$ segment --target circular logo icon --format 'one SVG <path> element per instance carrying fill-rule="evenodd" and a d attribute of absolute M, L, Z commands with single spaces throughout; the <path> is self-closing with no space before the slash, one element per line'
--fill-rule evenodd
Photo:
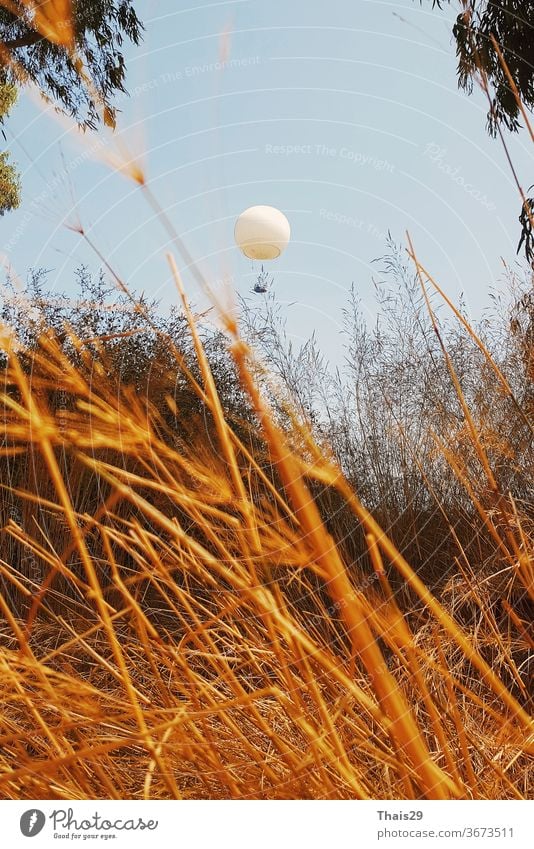
<path fill-rule="evenodd" d="M 27 837 L 33 837 L 39 834 L 45 825 L 46 819 L 45 815 L 41 810 L 35 809 L 30 809 L 23 813 L 20 819 L 20 829 L 23 835 Z"/>

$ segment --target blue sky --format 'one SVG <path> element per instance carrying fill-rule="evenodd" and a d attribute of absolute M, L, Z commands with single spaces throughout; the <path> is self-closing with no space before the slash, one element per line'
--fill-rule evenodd
<path fill-rule="evenodd" d="M 408 229 L 421 259 L 456 301 L 462 292 L 469 311 L 476 318 L 488 303 L 488 293 L 503 277 L 502 259 L 515 262 L 520 202 L 500 143 L 485 132 L 486 103 L 480 92 L 471 97 L 458 90 L 451 24 L 456 8 L 433 12 L 429 1 L 331 0 L 327 3 L 252 0 L 200 3 L 140 0 L 135 6 L 147 26 L 143 44 L 127 50 L 129 99 L 121 98 L 118 134 L 131 152 L 143 155 L 152 190 L 215 288 L 227 277 L 239 292 L 248 295 L 256 271 L 233 245 L 233 225 L 238 213 L 252 204 L 270 204 L 283 209 L 292 224 L 292 241 L 284 256 L 272 264 L 277 299 L 287 306 L 288 331 L 296 340 L 316 331 L 321 345 L 334 362 L 341 357 L 340 327 L 349 288 L 354 283 L 370 316 L 375 310 L 372 279 L 379 271 L 372 261 L 385 253 L 387 230 L 401 243 Z M 31 266 L 51 269 L 50 282 L 56 289 L 72 291 L 74 269 L 82 262 L 97 270 L 98 260 L 76 235 L 64 228 L 75 195 L 81 220 L 95 242 L 135 292 L 147 292 L 168 305 L 175 296 L 165 258 L 169 239 L 138 188 L 103 163 L 79 156 L 94 140 L 77 143 L 76 133 L 54 117 L 53 111 L 23 94 L 8 126 L 10 147 L 22 170 L 24 199 L 20 210 L 0 220 L 0 248 L 22 278 Z M 534 181 L 532 149 L 525 133 L 508 139 L 516 168 L 525 189 Z M 183 274 L 191 298 L 201 307 L 205 300 L 187 270 Z M 226 66 L 220 70 L 221 32 L 230 31 Z"/>

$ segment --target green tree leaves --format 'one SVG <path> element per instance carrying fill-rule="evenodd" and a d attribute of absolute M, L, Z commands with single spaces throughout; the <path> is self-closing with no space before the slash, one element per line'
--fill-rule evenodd
<path fill-rule="evenodd" d="M 45 38 L 31 26 L 27 16 L 14 14 L 0 7 L 0 38 L 15 63 L 5 63 L 4 71 L 9 82 L 20 84 L 21 76 L 36 84 L 44 94 L 86 128 L 97 128 L 103 109 L 109 119 L 116 116 L 112 97 L 118 92 L 125 92 L 125 65 L 122 48 L 125 37 L 136 44 L 140 41 L 143 28 L 130 0 L 85 0 L 73 3 L 73 20 L 69 23 L 74 29 L 74 50 Z M 84 73 L 80 73 L 80 59 L 83 63 Z"/>
<path fill-rule="evenodd" d="M 20 178 L 16 167 L 11 163 L 9 153 L 7 152 L 0 152 L 0 215 L 19 206 L 20 202 Z M 17 91 L 15 85 L 3 82 L 5 83 L 0 83 L 0 123 L 1 125 L 17 99 Z"/>
<path fill-rule="evenodd" d="M 496 41 L 523 103 L 529 109 L 534 108 L 534 55 L 532 47 L 534 38 L 534 2 L 527 0 L 464 0 L 464 10 L 458 16 L 453 29 L 458 61 L 458 79 L 460 87 L 470 93 L 478 74 L 483 74 L 493 90 L 492 104 L 488 114 L 488 132 L 494 136 L 500 123 L 515 133 L 520 127 L 518 104 L 507 77 L 505 69 L 493 44 L 492 37 Z M 446 0 L 432 0 L 433 7 L 443 8 Z"/>

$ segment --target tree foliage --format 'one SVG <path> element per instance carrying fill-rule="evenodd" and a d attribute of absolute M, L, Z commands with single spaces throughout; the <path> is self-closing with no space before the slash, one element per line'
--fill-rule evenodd
<path fill-rule="evenodd" d="M 18 15 L 0 6 L 0 36 L 4 49 L 0 55 L 7 81 L 16 84 L 26 80 L 35 83 L 46 96 L 85 127 L 94 129 L 99 121 L 99 106 L 104 107 L 103 114 L 108 123 L 114 123 L 116 110 L 113 104 L 113 96 L 118 92 L 125 92 L 125 64 L 122 48 L 125 38 L 138 44 L 142 33 L 142 25 L 130 0 L 80 0 L 72 3 L 72 17 L 73 49 L 43 36 L 35 21 L 35 11 L 29 11 L 29 4 L 8 4 L 21 10 Z M 91 85 L 87 85 L 80 71 L 80 59 L 91 80 Z M 59 32 L 62 21 L 55 21 Z"/>
<path fill-rule="evenodd" d="M 0 215 L 19 206 L 20 200 L 20 181 L 18 172 L 15 166 L 11 163 L 9 153 L 7 152 L 0 152 Z M 0 82 L 0 125 L 16 101 L 17 91 L 14 85 Z"/>
<path fill-rule="evenodd" d="M 532 48 L 534 33 L 534 1 L 526 0 L 463 0 L 464 9 L 458 16 L 453 29 L 458 59 L 458 75 L 459 85 L 470 93 L 477 75 L 482 71 L 493 89 L 492 105 L 488 113 L 488 130 L 493 136 L 496 132 L 498 125 L 502 124 L 512 131 L 517 131 L 520 126 L 518 105 L 499 55 L 492 42 L 492 36 L 498 44 L 504 60 L 524 104 L 529 108 L 534 107 L 534 57 Z M 448 0 L 432 0 L 433 7 L 442 8 Z"/>
<path fill-rule="evenodd" d="M 510 74 L 522 103 L 529 109 L 534 108 L 534 0 L 462 0 L 463 10 L 458 16 L 453 29 L 458 60 L 458 79 L 460 87 L 471 94 L 476 78 L 482 77 L 487 83 L 491 101 L 487 119 L 488 132 L 495 137 L 500 125 L 515 133 L 520 129 L 520 110 L 516 93 L 508 78 Z M 534 267 L 534 247 L 533 222 L 534 198 L 528 198 L 522 207 L 519 218 L 522 230 L 517 252 L 523 247 L 525 256 L 530 265 Z M 448 0 L 432 0 L 433 7 L 442 8 Z"/>

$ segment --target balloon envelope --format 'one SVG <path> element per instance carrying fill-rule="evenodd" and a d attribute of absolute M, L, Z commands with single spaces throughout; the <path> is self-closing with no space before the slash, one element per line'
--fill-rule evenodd
<path fill-rule="evenodd" d="M 237 245 L 248 258 L 262 260 L 269 260 L 277 258 L 286 248 L 290 238 L 290 225 L 285 215 L 278 209 L 268 206 L 254 206 L 245 210 L 236 221 L 234 234 Z"/>

